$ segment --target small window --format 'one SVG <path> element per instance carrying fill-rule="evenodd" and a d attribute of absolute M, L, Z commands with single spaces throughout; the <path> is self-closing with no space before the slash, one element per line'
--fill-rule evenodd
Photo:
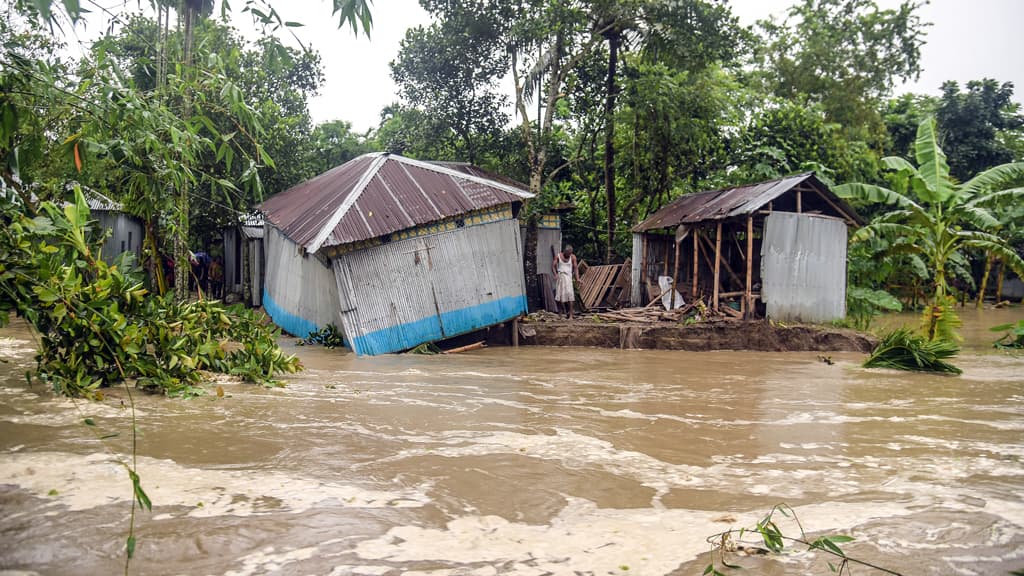
<path fill-rule="evenodd" d="M 123 239 L 121 242 L 121 252 L 123 253 L 126 251 L 125 246 L 125 242 Z"/>
<path fill-rule="evenodd" d="M 134 248 L 132 248 L 133 240 L 133 232 L 129 230 L 128 235 L 128 243 L 127 241 L 128 246 L 128 250 L 130 251 Z"/>

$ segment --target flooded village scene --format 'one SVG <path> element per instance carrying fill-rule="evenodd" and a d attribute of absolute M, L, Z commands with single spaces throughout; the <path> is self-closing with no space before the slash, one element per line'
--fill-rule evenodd
<path fill-rule="evenodd" d="M 496 0 L 87 2 L 6 0 L 0 26 L 0 576 L 86 575 L 563 576 L 634 575 L 1024 575 L 1024 115 L 1017 33 L 1024 7 L 1014 0 L 763 0 Z"/>

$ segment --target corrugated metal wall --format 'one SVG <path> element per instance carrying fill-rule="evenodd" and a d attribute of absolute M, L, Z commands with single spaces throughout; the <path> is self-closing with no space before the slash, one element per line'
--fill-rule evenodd
<path fill-rule="evenodd" d="M 336 283 L 331 265 L 323 263 L 314 255 L 302 255 L 298 246 L 272 226 L 268 225 L 263 246 L 266 253 L 266 273 L 263 297 L 263 306 L 276 324 L 289 333 L 303 337 L 330 324 L 338 325 L 340 308 Z"/>
<path fill-rule="evenodd" d="M 643 235 L 640 233 L 633 233 L 632 238 L 631 271 L 631 306 L 637 307 L 646 305 L 644 301 L 643 282 L 644 275 L 641 269 L 643 262 Z"/>
<path fill-rule="evenodd" d="M 776 320 L 814 322 L 827 322 L 845 317 L 846 285 L 847 229 L 843 220 L 822 216 L 781 212 L 774 212 L 767 217 L 762 250 L 762 299 L 766 304 L 768 317 Z"/>
<path fill-rule="evenodd" d="M 554 259 L 553 255 L 562 250 L 562 234 L 560 229 L 544 228 L 538 228 L 538 235 L 536 259 L 537 270 L 538 274 L 551 274 L 552 263 Z"/>
<path fill-rule="evenodd" d="M 225 293 L 238 293 L 242 291 L 240 268 L 238 261 L 241 257 L 238 248 L 238 237 L 239 233 L 237 228 L 224 228 L 223 233 L 224 255 L 224 271 Z"/>
<path fill-rule="evenodd" d="M 141 256 L 141 250 L 144 234 L 142 223 L 133 217 L 120 212 L 94 211 L 91 217 L 98 221 L 98 227 L 102 230 L 110 230 L 111 234 L 104 242 L 101 248 L 101 256 L 104 261 L 111 264 L 122 252 L 133 252 L 137 258 Z"/>
<path fill-rule="evenodd" d="M 247 239 L 244 241 L 249 242 L 250 247 L 249 252 L 250 261 L 249 268 L 252 274 L 252 284 L 251 305 L 257 308 L 262 305 L 263 297 L 263 293 L 265 286 L 265 259 L 264 242 L 262 238 Z"/>
<path fill-rule="evenodd" d="M 526 303 L 519 224 L 516 219 L 510 219 L 462 228 L 429 236 L 399 241 L 346 254 L 333 261 L 341 301 L 341 317 L 348 344 L 358 354 L 380 354 L 409 349 L 422 343 L 454 336 L 506 321 L 526 313 Z"/>

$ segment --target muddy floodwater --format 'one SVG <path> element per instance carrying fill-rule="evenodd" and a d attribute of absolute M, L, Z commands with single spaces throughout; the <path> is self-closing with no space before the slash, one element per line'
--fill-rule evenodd
<path fill-rule="evenodd" d="M 964 312 L 966 349 L 956 363 L 965 370 L 961 378 L 860 369 L 860 354 L 833 354 L 831 366 L 812 353 L 677 352 L 567 348 L 494 348 L 452 356 L 355 357 L 348 353 L 283 343 L 300 355 L 308 369 L 277 390 L 224 382 L 225 395 L 183 400 L 137 395 L 138 469 L 154 507 L 137 518 L 136 574 L 457 575 L 700 574 L 709 559 L 706 537 L 731 527 L 750 526 L 776 502 L 792 506 L 808 535 L 847 534 L 857 539 L 844 547 L 848 554 L 905 574 L 1007 574 L 1024 566 L 1024 356 L 992 351 L 987 327 L 1024 317 L 1024 309 Z M 23 324 L 0 329 L 0 427 L 0 574 L 112 574 L 121 571 L 132 492 L 127 473 L 116 461 L 127 453 L 130 421 L 123 390 L 112 389 L 102 402 L 67 401 L 24 383 L 35 345 Z M 822 554 L 794 553 L 770 558 L 740 558 L 747 574 L 830 574 Z M 797 526 L 780 517 L 783 532 L 798 536 Z M 853 574 L 879 573 L 856 567 Z"/>

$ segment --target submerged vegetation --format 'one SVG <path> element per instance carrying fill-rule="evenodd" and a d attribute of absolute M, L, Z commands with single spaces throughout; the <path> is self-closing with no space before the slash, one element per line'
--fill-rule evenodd
<path fill-rule="evenodd" d="M 276 385 L 275 375 L 300 369 L 297 358 L 283 354 L 275 341 L 280 331 L 264 322 L 256 313 L 239 306 L 228 308 L 213 300 L 183 301 L 151 295 L 143 285 L 141 271 L 125 259 L 113 266 L 100 259 L 90 229 L 89 211 L 80 189 L 75 191 L 75 202 L 61 207 L 49 202 L 40 205 L 40 215 L 30 219 L 21 214 L 16 201 L 9 196 L 0 197 L 0 221 L 4 226 L 0 239 L 0 323 L 6 323 L 12 311 L 25 319 L 40 335 L 36 375 L 63 396 L 90 396 L 103 387 L 130 380 L 140 387 L 172 395 L 194 395 L 202 392 L 198 385 L 206 372 L 233 374 L 253 383 Z"/>
<path fill-rule="evenodd" d="M 828 567 L 831 572 L 840 575 L 852 573 L 852 565 L 859 565 L 887 574 L 899 576 L 899 573 L 847 555 L 839 545 L 854 541 L 852 537 L 845 535 L 824 535 L 810 541 L 795 511 L 788 504 L 777 504 L 752 527 L 728 530 L 708 537 L 707 542 L 711 544 L 710 561 L 703 571 L 704 576 L 727 576 L 722 570 L 740 570 L 744 568 L 730 559 L 740 556 L 758 556 L 768 554 L 780 554 L 785 550 L 787 542 L 803 545 L 807 552 L 818 551 L 832 556 L 836 560 L 828 561 Z M 776 512 L 789 520 L 798 528 L 799 537 L 785 535 L 775 518 Z M 744 539 L 748 534 L 759 539 L 754 541 Z"/>
<path fill-rule="evenodd" d="M 959 351 L 959 346 L 953 341 L 946 339 L 930 339 L 909 329 L 899 329 L 886 334 L 864 364 L 867 368 L 884 368 L 952 374 L 960 375 L 962 371 L 946 361 L 955 356 Z"/>
<path fill-rule="evenodd" d="M 991 328 L 990 330 L 994 332 L 1005 332 L 1000 338 L 994 342 L 994 346 L 998 348 L 1016 349 L 1020 349 L 1024 348 L 1024 320 L 1017 321 L 1019 322 L 1000 325 Z"/>

